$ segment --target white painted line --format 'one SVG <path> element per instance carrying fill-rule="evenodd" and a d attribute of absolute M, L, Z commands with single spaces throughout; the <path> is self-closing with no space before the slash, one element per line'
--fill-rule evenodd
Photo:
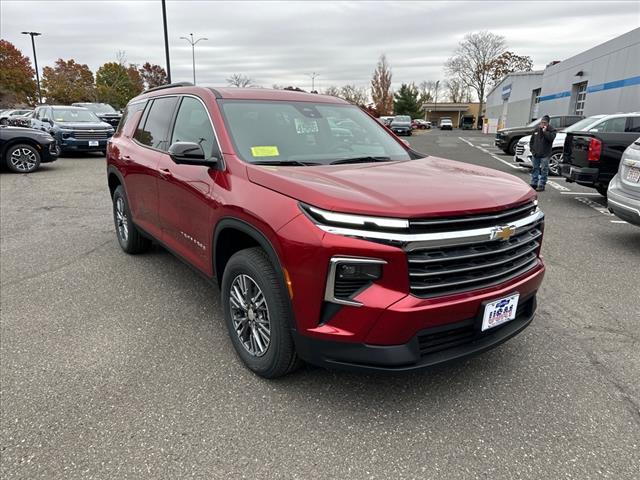
<path fill-rule="evenodd" d="M 620 220 L 612 220 L 609 222 L 617 224 L 624 224 L 628 223 L 628 222 Z"/>
<path fill-rule="evenodd" d="M 511 168 L 522 171 L 528 171 L 528 169 L 521 167 L 496 156 L 489 151 L 484 148 L 480 146 L 477 146 L 468 141 L 465 138 L 457 137 L 461 140 L 471 146 L 477 148 L 481 151 L 487 154 L 493 158 L 503 163 Z"/>
<path fill-rule="evenodd" d="M 613 216 L 613 214 L 608 211 L 607 208 L 603 207 L 602 205 L 587 198 L 581 197 L 575 197 L 576 200 L 592 208 L 602 214 L 608 216 Z"/>
<path fill-rule="evenodd" d="M 491 144 L 483 143 L 479 145 L 483 146 L 481 147 L 487 147 L 491 146 Z"/>
<path fill-rule="evenodd" d="M 601 194 L 600 194 L 596 192 L 580 192 L 566 191 L 562 191 L 561 194 L 566 195 L 574 195 L 593 196 L 597 196 L 601 197 Z"/>
<path fill-rule="evenodd" d="M 549 185 L 553 188 L 560 191 L 564 193 L 569 192 L 569 190 L 568 188 L 553 181 L 548 180 L 547 183 Z"/>

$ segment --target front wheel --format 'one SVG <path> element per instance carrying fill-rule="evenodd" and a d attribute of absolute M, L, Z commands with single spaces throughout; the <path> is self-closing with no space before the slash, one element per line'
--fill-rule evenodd
<path fill-rule="evenodd" d="M 517 143 L 519 139 L 514 139 L 510 141 L 506 150 L 504 150 L 505 152 L 506 153 L 513 156 L 514 154 L 515 156 L 515 148 Z"/>
<path fill-rule="evenodd" d="M 290 331 L 291 320 L 287 301 L 287 297 L 277 274 L 266 253 L 260 248 L 250 248 L 236 253 L 229 259 L 223 274 L 221 290 L 225 321 L 234 349 L 245 365 L 256 374 L 265 378 L 276 378 L 291 372 L 298 364 L 297 357 Z"/>
<path fill-rule="evenodd" d="M 7 150 L 5 161 L 7 168 L 14 173 L 30 173 L 38 169 L 41 159 L 39 152 L 32 146 L 27 144 L 19 144 L 11 147 Z"/>

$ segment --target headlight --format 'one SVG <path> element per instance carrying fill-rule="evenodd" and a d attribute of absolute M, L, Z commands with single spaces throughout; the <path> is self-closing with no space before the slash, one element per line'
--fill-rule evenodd
<path fill-rule="evenodd" d="M 396 230 L 409 228 L 409 223 L 408 219 L 403 219 L 384 217 L 377 217 L 361 215 L 340 213 L 323 210 L 306 204 L 299 204 L 303 211 L 317 224 L 334 226 L 349 227 L 376 227 L 382 229 Z"/>

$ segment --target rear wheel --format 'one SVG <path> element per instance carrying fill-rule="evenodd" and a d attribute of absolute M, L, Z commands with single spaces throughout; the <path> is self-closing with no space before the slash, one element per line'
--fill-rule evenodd
<path fill-rule="evenodd" d="M 266 378 L 276 378 L 291 372 L 299 364 L 290 331 L 291 320 L 287 301 L 286 293 L 282 287 L 277 274 L 266 253 L 260 248 L 251 248 L 235 253 L 228 262 L 223 273 L 221 292 L 225 320 L 232 343 L 238 355 L 246 366 L 256 374 Z"/>
<path fill-rule="evenodd" d="M 118 241 L 121 247 L 126 253 L 133 254 L 137 254 L 147 251 L 151 245 L 151 241 L 142 235 L 135 225 L 133 224 L 128 203 L 124 189 L 120 184 L 115 190 L 113 196 L 113 212 L 116 231 Z"/>
<path fill-rule="evenodd" d="M 41 160 L 40 154 L 33 146 L 26 144 L 18 144 L 9 148 L 5 156 L 5 164 L 9 170 L 15 173 L 30 173 L 34 171 L 39 167 Z"/>
<path fill-rule="evenodd" d="M 549 160 L 549 173 L 554 176 L 560 176 L 561 174 L 560 164 L 562 160 L 562 155 L 563 155 L 562 151 L 553 152 Z"/>

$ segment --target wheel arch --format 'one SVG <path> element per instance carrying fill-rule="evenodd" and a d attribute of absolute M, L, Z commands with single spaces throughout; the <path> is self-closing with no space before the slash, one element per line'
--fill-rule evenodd
<path fill-rule="evenodd" d="M 124 180 L 121 174 L 118 169 L 110 165 L 107 170 L 108 176 L 108 185 L 110 193 L 112 199 L 116 188 L 120 185 L 122 185 L 126 194 L 126 189 Z"/>

